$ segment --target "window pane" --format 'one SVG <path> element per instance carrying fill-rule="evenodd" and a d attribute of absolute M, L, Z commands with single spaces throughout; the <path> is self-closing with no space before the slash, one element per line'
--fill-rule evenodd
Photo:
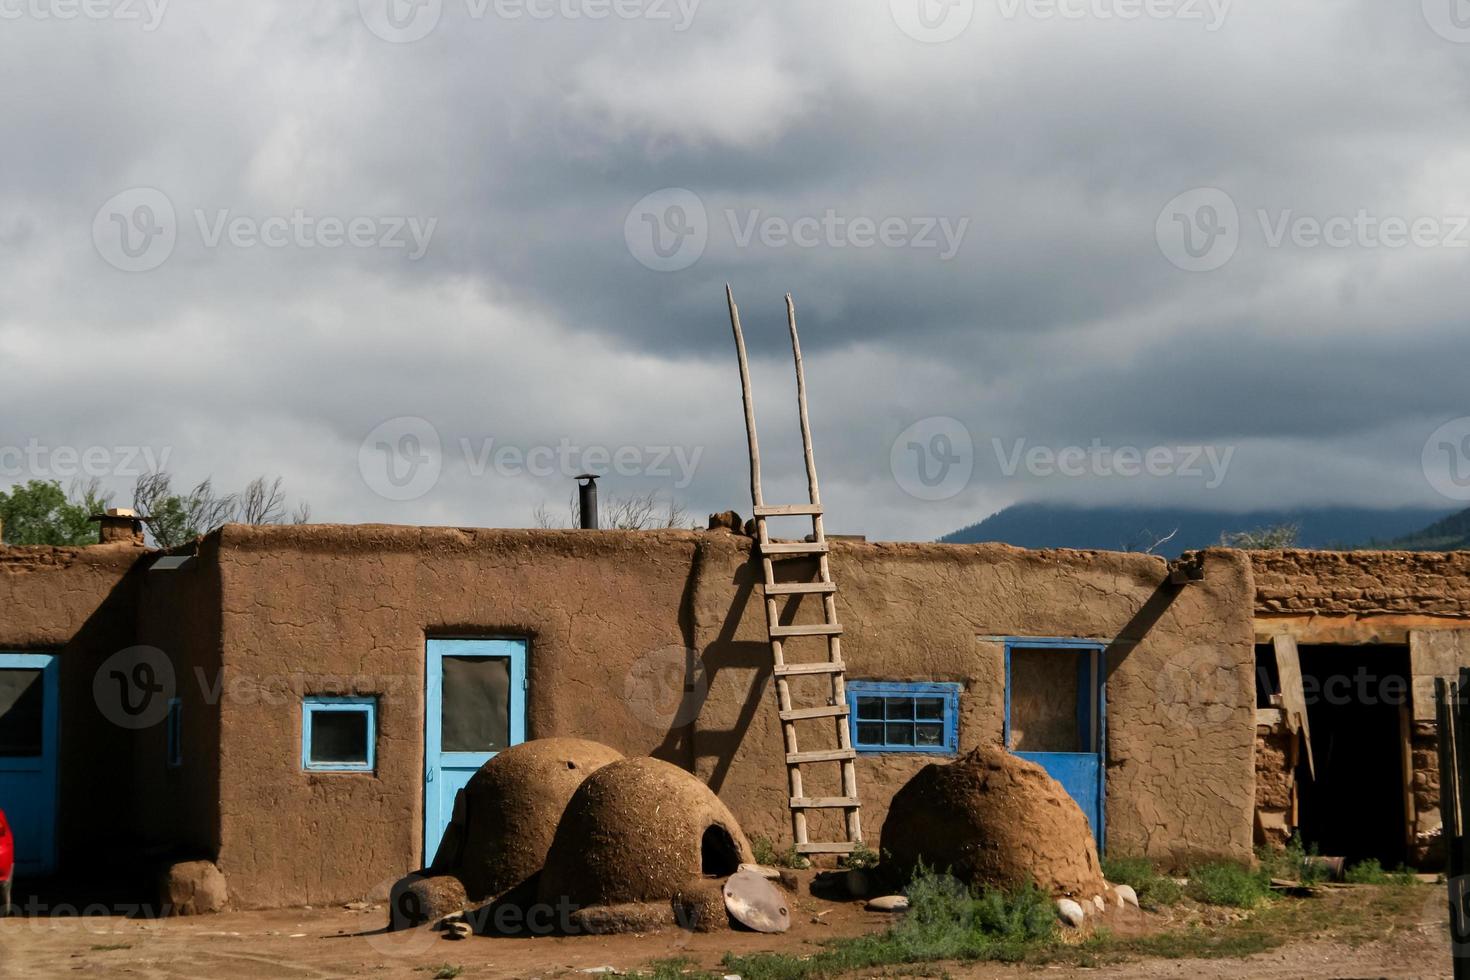
<path fill-rule="evenodd" d="M 368 715 L 366 711 L 356 710 L 324 710 L 318 709 L 311 712 L 311 762 L 318 764 L 327 763 L 352 763 L 364 765 L 368 762 Z"/>
<path fill-rule="evenodd" d="M 883 701 L 882 697 L 860 696 L 857 700 L 857 711 L 859 719 L 880 719 L 884 718 L 883 707 Z"/>
<path fill-rule="evenodd" d="M 889 745 L 914 745 L 914 725 L 910 723 L 887 723 L 886 728 L 886 740 Z"/>
<path fill-rule="evenodd" d="M 913 720 L 914 716 L 914 697 L 888 697 L 886 701 L 886 718 L 893 719 Z"/>
<path fill-rule="evenodd" d="M 944 716 L 944 699 L 939 697 L 921 697 L 915 699 L 916 717 L 922 719 L 942 720 Z"/>
<path fill-rule="evenodd" d="M 943 744 L 943 724 L 934 724 L 918 723 L 915 727 L 916 736 L 915 743 L 920 746 L 938 746 Z"/>
<path fill-rule="evenodd" d="M 44 683 L 42 669 L 0 669 L 0 757 L 37 757 L 42 753 L 44 703 L 43 699 Z"/>
<path fill-rule="evenodd" d="M 1089 751 L 1078 721 L 1079 667 L 1090 653 L 1085 651 L 1014 649 L 1011 656 L 1011 730 L 1013 751 L 1072 752 Z"/>
<path fill-rule="evenodd" d="M 884 740 L 884 726 L 880 723 L 868 723 L 860 722 L 857 727 L 857 738 L 860 745 L 882 745 Z"/>
<path fill-rule="evenodd" d="M 442 659 L 443 671 L 441 749 L 447 752 L 491 752 L 506 749 L 510 743 L 510 659 L 501 657 L 468 657 L 446 656 Z"/>

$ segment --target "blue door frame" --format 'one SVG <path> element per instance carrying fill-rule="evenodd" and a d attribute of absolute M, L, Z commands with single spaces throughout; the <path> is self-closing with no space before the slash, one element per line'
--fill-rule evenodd
<path fill-rule="evenodd" d="M 14 836 L 17 875 L 35 876 L 48 874 L 55 870 L 59 707 L 58 690 L 59 660 L 54 654 L 22 653 L 0 653 L 0 670 L 41 671 L 42 695 L 41 743 L 39 755 L 0 756 L 0 809 L 4 810 Z"/>
<path fill-rule="evenodd" d="M 444 673 L 444 658 L 498 658 L 508 661 L 509 677 L 507 714 L 509 737 L 507 748 L 525 740 L 528 641 L 524 639 L 501 639 L 428 639 L 426 647 L 426 669 L 424 797 L 424 865 L 431 862 L 452 816 L 456 796 L 478 769 L 500 751 L 443 751 Z"/>
<path fill-rule="evenodd" d="M 1086 815 L 1093 830 L 1099 854 L 1103 853 L 1105 841 L 1106 739 L 1106 667 L 1105 644 L 1095 641 L 1058 638 L 1007 638 L 1005 645 L 1005 688 L 1004 745 L 1013 752 L 1011 721 L 1012 695 L 1012 655 L 1015 650 L 1046 650 L 1088 654 L 1080 658 L 1078 684 L 1078 731 L 1087 735 L 1093 751 L 1065 752 L 1014 752 L 1017 756 L 1038 763 L 1067 790 Z"/>

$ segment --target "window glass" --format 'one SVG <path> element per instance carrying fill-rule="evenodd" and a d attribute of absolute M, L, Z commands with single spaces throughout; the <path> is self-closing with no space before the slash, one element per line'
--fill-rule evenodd
<path fill-rule="evenodd" d="M 849 699 L 853 709 L 852 734 L 854 746 L 863 751 L 917 751 L 944 752 L 956 750 L 957 715 L 959 686 L 950 684 L 854 681 L 849 684 Z"/>
<path fill-rule="evenodd" d="M 39 757 L 43 749 L 44 686 L 43 671 L 37 668 L 0 668 L 0 757 Z"/>
<path fill-rule="evenodd" d="M 510 659 L 503 657 L 472 657 L 444 656 L 443 662 L 441 749 L 447 752 L 493 752 L 508 748 L 510 743 Z"/>
<path fill-rule="evenodd" d="M 368 757 L 368 716 L 366 712 L 337 710 L 317 710 L 313 712 L 310 749 L 312 763 L 347 763 L 366 764 Z"/>

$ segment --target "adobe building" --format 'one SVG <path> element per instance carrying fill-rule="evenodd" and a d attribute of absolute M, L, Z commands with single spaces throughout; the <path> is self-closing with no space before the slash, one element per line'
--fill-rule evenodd
<path fill-rule="evenodd" d="M 372 895 L 432 858 L 458 789 L 496 749 L 530 738 L 570 735 L 671 762 L 700 776 L 753 836 L 790 841 L 783 744 L 774 706 L 760 575 L 749 538 L 726 530 L 634 532 L 339 526 L 263 527 L 229 525 L 182 554 L 148 551 L 130 537 L 89 548 L 0 548 L 0 803 L 16 825 L 24 877 L 56 873 L 84 882 L 121 858 L 137 871 L 185 859 L 214 861 L 237 908 L 346 902 Z M 1279 635 L 1297 640 L 1303 679 L 1353 664 L 1396 669 L 1412 686 L 1411 714 L 1372 746 L 1375 763 L 1398 759 L 1403 825 L 1382 824 L 1411 858 L 1436 824 L 1432 706 L 1424 717 L 1423 684 L 1460 664 L 1470 556 L 1208 550 L 1174 563 L 1140 554 L 833 540 L 865 832 L 875 844 L 890 798 L 922 765 L 994 741 L 1061 771 L 1108 855 L 1142 855 L 1176 868 L 1204 859 L 1251 860 L 1254 845 L 1297 829 L 1336 843 L 1326 788 L 1307 788 L 1295 747 L 1311 742 L 1317 780 L 1338 786 L 1339 747 L 1354 722 L 1308 710 L 1309 738 L 1272 680 Z M 839 788 L 816 783 L 806 793 L 835 796 Z"/>

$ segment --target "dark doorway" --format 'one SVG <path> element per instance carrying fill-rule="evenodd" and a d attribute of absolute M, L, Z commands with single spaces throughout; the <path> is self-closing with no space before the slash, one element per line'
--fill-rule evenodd
<path fill-rule="evenodd" d="M 1406 862 L 1407 852 L 1401 712 L 1407 710 L 1410 674 L 1408 648 L 1400 645 L 1300 645 L 1299 654 L 1315 767 L 1315 780 L 1310 776 L 1304 757 L 1297 776 L 1300 789 L 1300 831 L 1305 844 L 1325 856 L 1344 856 L 1350 864 L 1374 857 L 1390 870 Z"/>

